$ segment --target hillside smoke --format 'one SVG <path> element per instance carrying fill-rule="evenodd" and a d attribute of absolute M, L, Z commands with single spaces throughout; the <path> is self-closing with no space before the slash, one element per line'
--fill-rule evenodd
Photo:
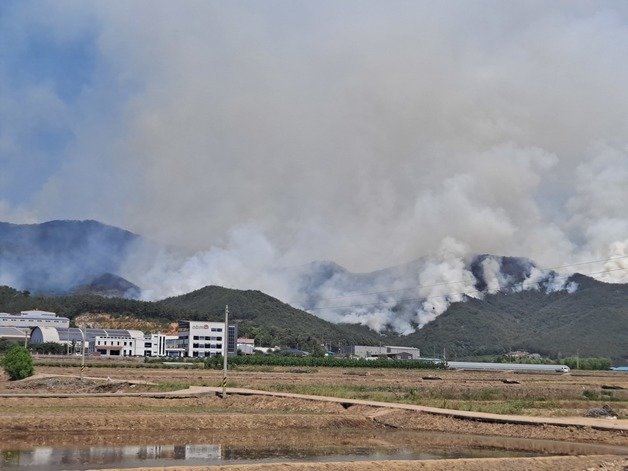
<path fill-rule="evenodd" d="M 354 274 L 332 262 L 317 262 L 290 268 L 277 268 L 277 253 L 266 239 L 250 226 L 235 232 L 227 248 L 207 251 L 179 261 L 172 255 L 162 250 L 150 267 L 145 267 L 137 257 L 130 260 L 125 275 L 144 287 L 143 298 L 155 299 L 182 294 L 212 284 L 234 288 L 258 289 L 331 322 L 361 324 L 379 332 L 391 330 L 401 334 L 408 334 L 423 326 L 444 312 L 454 302 L 463 302 L 469 298 L 481 299 L 488 294 L 534 290 L 549 293 L 563 290 L 572 293 L 577 289 L 577 284 L 569 280 L 569 274 L 539 268 L 527 259 L 489 255 L 474 256 L 464 244 L 451 238 L 444 239 L 437 254 L 403 265 L 370 273 Z"/>

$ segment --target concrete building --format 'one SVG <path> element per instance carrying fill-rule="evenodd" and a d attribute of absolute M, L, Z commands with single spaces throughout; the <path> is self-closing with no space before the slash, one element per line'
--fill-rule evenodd
<path fill-rule="evenodd" d="M 101 356 L 126 356 L 145 356 L 145 343 L 144 334 L 139 331 L 128 331 L 129 335 L 115 336 L 97 336 L 89 340 L 89 352 L 97 354 Z"/>
<path fill-rule="evenodd" d="M 178 335 L 173 338 L 171 336 L 167 336 L 166 338 L 165 353 L 167 357 L 181 357 L 185 356 L 186 350 L 187 349 L 182 346 L 182 342 L 180 341 Z"/>
<path fill-rule="evenodd" d="M 145 335 L 142 331 L 136 330 L 108 329 L 85 329 L 85 347 L 87 352 L 101 356 L 111 357 L 148 356 L 158 357 L 167 355 L 167 340 L 177 340 L 178 336 L 167 336 L 162 333 Z M 58 328 L 46 326 L 33 329 L 32 342 L 37 343 L 53 342 L 71 346 L 74 351 L 80 351 L 80 347 L 83 337 L 79 328 Z"/>
<path fill-rule="evenodd" d="M 69 319 L 65 317 L 59 317 L 53 312 L 34 310 L 30 310 L 28 311 L 22 311 L 18 314 L 0 313 L 0 327 L 15 327 L 25 329 L 31 329 L 37 327 L 48 326 L 64 328 L 69 328 Z"/>
<path fill-rule="evenodd" d="M 155 334 L 147 334 L 144 340 L 144 356 L 159 357 L 167 356 L 168 345 L 173 345 L 172 342 L 175 342 L 174 345 L 176 347 L 176 341 L 178 341 L 178 336 L 165 335 L 160 333 Z"/>
<path fill-rule="evenodd" d="M 179 321 L 178 346 L 186 357 L 202 357 L 222 355 L 223 353 L 225 339 L 227 342 L 227 355 L 233 355 L 237 354 L 237 325 L 229 325 L 227 335 L 225 335 L 225 324 L 221 322 L 189 321 Z"/>
<path fill-rule="evenodd" d="M 251 355 L 254 353 L 255 345 L 255 340 L 248 338 L 237 338 L 237 350 L 243 354 L 247 355 Z"/>
<path fill-rule="evenodd" d="M 350 347 L 349 354 L 362 358 L 370 358 L 385 357 L 393 359 L 420 359 L 420 352 L 419 348 L 398 346 L 361 346 L 357 345 Z"/>

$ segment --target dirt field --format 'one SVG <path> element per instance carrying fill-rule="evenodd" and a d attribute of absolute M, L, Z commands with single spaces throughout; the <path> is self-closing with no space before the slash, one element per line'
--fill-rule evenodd
<path fill-rule="evenodd" d="M 301 450 L 305 443 L 309 450 L 322 455 L 359 447 L 368 447 L 386 451 L 401 447 L 454 454 L 460 449 L 473 450 L 480 459 L 484 450 L 504 450 L 546 455 L 617 455 L 620 446 L 628 454 L 628 437 L 625 433 L 596 430 L 591 428 L 500 424 L 464 420 L 409 411 L 392 410 L 283 398 L 233 395 L 225 399 L 214 396 L 191 398 L 100 397 L 94 398 L 0 398 L 0 436 L 3 449 L 25 449 L 35 446 L 157 445 L 195 443 L 219 443 L 234 450 Z M 545 416 L 581 416 L 591 407 L 609 403 L 622 419 L 627 416 L 628 375 L 605 373 L 560 375 L 477 372 L 273 368 L 262 371 L 238 370 L 229 373 L 229 386 L 323 394 L 411 403 L 442 407 L 492 411 L 519 408 L 518 413 Z M 190 370 L 87 368 L 85 375 L 95 379 L 84 380 L 52 378 L 11 383 L 0 379 L 0 392 L 99 392 L 172 390 L 194 385 L 218 386 L 223 372 L 207 370 Z M 606 457 L 579 460 L 601 469 L 623 469 L 625 458 Z M 501 461 L 491 461 L 493 467 L 478 467 L 474 460 L 464 468 L 410 467 L 410 461 L 395 469 L 510 469 Z M 39 367 L 37 373 L 60 374 L 78 374 L 77 368 Z M 517 469 L 579 469 L 571 467 L 560 468 L 557 460 L 547 465 L 538 460 L 535 465 Z M 309 464 L 304 468 L 285 467 L 285 469 L 359 469 L 350 467 L 314 468 Z"/>

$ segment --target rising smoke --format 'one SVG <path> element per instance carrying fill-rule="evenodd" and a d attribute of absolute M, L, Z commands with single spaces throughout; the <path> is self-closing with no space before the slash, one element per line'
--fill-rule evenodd
<path fill-rule="evenodd" d="M 209 284 L 260 289 L 331 319 L 363 322 L 376 328 L 391 324 L 402 333 L 437 316 L 450 302 L 472 296 L 478 269 L 473 263 L 477 253 L 528 257 L 543 267 L 557 267 L 626 255 L 628 242 L 628 62 L 628 6 L 618 2 L 508 2 L 235 2 L 13 2 L 0 14 L 1 53 L 19 65 L 32 65 L 28 47 L 31 36 L 50 46 L 50 54 L 85 48 L 90 60 L 66 68 L 62 74 L 25 80 L 14 67 L 0 66 L 0 115 L 13 118 L 0 129 L 0 149 L 4 172 L 0 177 L 0 218 L 13 220 L 96 219 L 133 230 L 163 244 L 182 247 L 184 252 L 139 250 L 120 273 L 143 288 L 148 299 L 178 294 Z M 331 260 L 364 277 L 336 274 L 307 293 L 311 260 Z M 577 266 L 605 281 L 628 282 L 626 260 Z M 501 259 L 484 259 L 481 266 L 488 293 L 510 284 Z M 64 136 L 54 149 L 55 164 L 40 165 L 53 155 L 48 141 L 34 147 L 43 129 Z M 419 258 L 403 276 L 372 275 L 373 270 L 405 264 Z M 399 315 L 399 299 L 408 296 L 425 299 L 420 309 Z M 385 291 L 410 287 L 417 291 L 336 299 L 354 292 Z M 349 311 L 320 309 L 324 301 L 367 305 Z M 528 276 L 530 286 L 550 275 L 532 268 Z M 33 189 L 20 198 L 8 194 L 16 187 Z M 563 277 L 557 276 L 551 289 L 563 289 Z M 375 276 L 377 283 L 356 282 Z"/>

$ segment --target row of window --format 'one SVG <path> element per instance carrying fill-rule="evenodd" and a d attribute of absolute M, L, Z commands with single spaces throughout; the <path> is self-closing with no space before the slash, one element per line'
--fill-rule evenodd
<path fill-rule="evenodd" d="M 31 323 L 44 324 L 55 323 L 59 323 L 68 324 L 69 321 L 59 320 L 36 319 L 35 320 L 31 319 L 26 319 L 18 318 L 14 319 L 8 318 L 1 318 L 0 322 L 12 322 Z"/>
<path fill-rule="evenodd" d="M 222 344 L 214 344 L 204 343 L 206 344 L 200 343 L 194 343 L 193 346 L 193 348 L 199 349 L 197 348 L 214 349 L 222 349 Z"/>
<path fill-rule="evenodd" d="M 97 340 L 96 343 L 96 345 L 106 345 L 110 344 L 111 346 L 115 345 L 119 346 L 121 345 L 120 341 L 117 341 L 115 344 L 112 340 L 110 343 L 106 341 L 102 340 L 104 341 Z M 130 340 L 127 344 L 127 341 L 123 341 L 123 346 L 132 346 L 133 344 Z"/>
<path fill-rule="evenodd" d="M 214 336 L 195 336 L 194 335 L 193 340 L 207 340 L 218 341 L 222 341 L 222 337 Z"/>
<path fill-rule="evenodd" d="M 107 350 L 98 350 L 97 348 L 96 352 L 103 355 L 116 356 L 132 356 L 132 351 L 130 350 L 126 351 L 112 350 L 108 352 Z"/>

